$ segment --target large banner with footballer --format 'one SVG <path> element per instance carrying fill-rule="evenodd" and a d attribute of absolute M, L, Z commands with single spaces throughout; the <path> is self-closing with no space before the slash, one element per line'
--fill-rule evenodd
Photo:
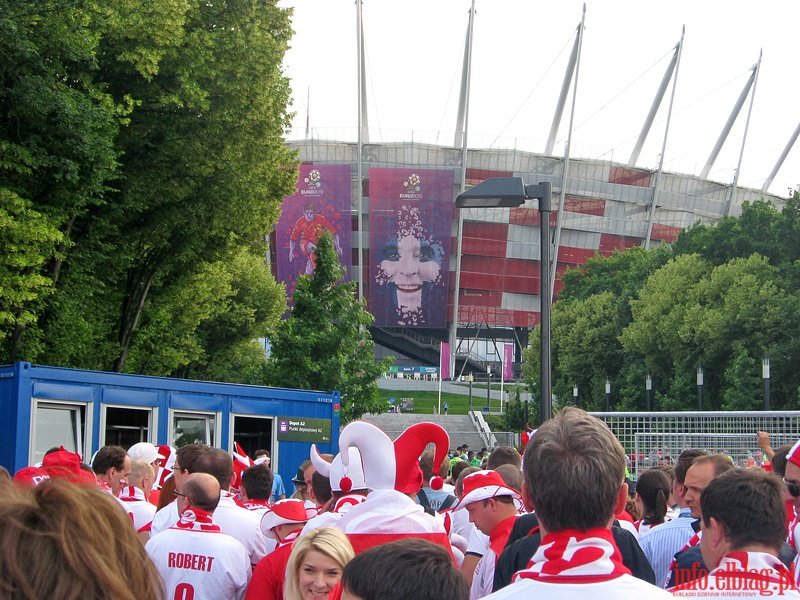
<path fill-rule="evenodd" d="M 351 248 L 351 170 L 349 165 L 300 165 L 299 176 L 295 195 L 284 198 L 281 214 L 276 229 L 277 279 L 285 283 L 289 305 L 299 276 L 303 274 L 313 275 L 316 260 L 315 253 L 317 241 L 324 231 L 330 231 L 334 237 L 334 243 L 348 280 L 352 261 Z"/>
<path fill-rule="evenodd" d="M 369 172 L 370 209 L 369 214 L 370 280 L 370 312 L 375 316 L 375 326 L 388 326 L 446 328 L 451 230 L 453 214 L 454 171 L 401 168 L 371 168 Z"/>

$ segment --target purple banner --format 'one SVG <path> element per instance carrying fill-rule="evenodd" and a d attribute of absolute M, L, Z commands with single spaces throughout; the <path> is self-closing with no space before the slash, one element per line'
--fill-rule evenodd
<path fill-rule="evenodd" d="M 441 380 L 450 379 L 450 343 L 448 342 L 441 342 L 440 351 L 440 375 Z"/>
<path fill-rule="evenodd" d="M 370 282 L 370 310 L 377 326 L 447 328 L 448 281 L 451 231 L 453 216 L 454 171 L 395 168 L 371 168 L 369 172 Z"/>
<path fill-rule="evenodd" d="M 350 280 L 351 254 L 351 171 L 349 165 L 314 165 L 302 164 L 299 169 L 299 176 L 295 195 L 284 197 L 281 216 L 276 227 L 277 280 L 285 283 L 290 306 L 297 279 L 302 274 L 313 274 L 315 266 L 315 250 L 317 241 L 326 229 L 334 234 L 334 243 L 342 264 L 346 269 L 346 279 Z"/>
<path fill-rule="evenodd" d="M 504 354 L 503 357 L 503 381 L 508 381 L 512 379 L 513 373 L 513 353 L 514 345 L 510 343 L 505 343 L 503 349 Z"/>

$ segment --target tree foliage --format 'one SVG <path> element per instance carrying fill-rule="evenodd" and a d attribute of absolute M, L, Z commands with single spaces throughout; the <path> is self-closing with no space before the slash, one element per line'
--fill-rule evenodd
<path fill-rule="evenodd" d="M 374 318 L 356 296 L 356 282 L 342 282 L 343 271 L 329 231 L 320 238 L 316 251 L 316 265 L 314 274 L 299 277 L 293 297 L 293 307 L 288 318 L 280 323 L 267 337 L 271 345 L 271 355 L 265 373 L 265 383 L 277 386 L 326 391 L 338 390 L 342 393 L 341 417 L 343 424 L 359 418 L 364 414 L 379 412 L 385 408 L 378 398 L 377 378 L 391 366 L 392 358 L 376 362 L 374 358 L 374 344 L 367 328 Z"/>
<path fill-rule="evenodd" d="M 771 405 L 780 408 L 799 408 L 800 338 L 800 198 L 795 194 L 781 211 L 765 201 L 745 205 L 740 217 L 726 217 L 716 226 L 696 225 L 683 232 L 671 248 L 661 247 L 650 253 L 638 247 L 606 258 L 596 258 L 565 274 L 563 291 L 553 308 L 552 329 L 554 406 L 570 404 L 573 382 L 579 386 L 578 404 L 593 411 L 603 409 L 605 376 L 612 382 L 612 407 L 621 410 L 644 410 L 646 404 L 645 375 L 652 372 L 654 410 L 694 410 L 697 406 L 696 370 L 701 363 L 704 371 L 704 409 L 744 410 L 762 407 L 761 357 L 767 352 L 771 360 Z M 525 349 L 523 372 L 534 390 L 538 379 L 538 346 Z"/>
<path fill-rule="evenodd" d="M 289 11 L 268 0 L 228 0 L 214 4 L 200 0 L 153 0 L 145 9 L 135 0 L 0 0 L 0 204 L 0 236 L 7 250 L 0 259 L 0 338 L 3 362 L 25 360 L 76 367 L 237 380 L 248 377 L 264 358 L 255 341 L 285 308 L 283 294 L 262 263 L 265 252 L 264 235 L 275 224 L 282 198 L 293 191 L 297 161 L 282 139 L 289 122 L 289 85 L 280 68 L 291 34 Z M 231 356 L 247 362 L 232 369 Z"/>

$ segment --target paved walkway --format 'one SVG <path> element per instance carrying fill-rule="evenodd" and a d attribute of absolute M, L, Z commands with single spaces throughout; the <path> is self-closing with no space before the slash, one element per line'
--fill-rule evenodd
<path fill-rule="evenodd" d="M 383 430 L 390 438 L 395 439 L 407 428 L 417 422 L 433 422 L 439 424 L 447 431 L 453 448 L 466 443 L 474 450 L 479 450 L 487 444 L 478 432 L 470 417 L 466 415 L 438 415 L 407 413 L 386 413 L 375 415 L 364 415 L 362 419 L 374 424 Z"/>

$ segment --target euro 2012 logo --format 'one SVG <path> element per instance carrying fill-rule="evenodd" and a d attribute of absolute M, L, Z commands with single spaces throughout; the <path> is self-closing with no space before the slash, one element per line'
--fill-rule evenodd
<path fill-rule="evenodd" d="M 321 174 L 317 169 L 313 169 L 309 172 L 308 177 L 304 178 L 304 182 L 306 183 L 309 188 L 320 188 L 322 184 L 321 181 Z"/>
<path fill-rule="evenodd" d="M 411 192 L 421 192 L 421 177 L 417 174 L 411 174 L 404 183 L 404 187 Z"/>

